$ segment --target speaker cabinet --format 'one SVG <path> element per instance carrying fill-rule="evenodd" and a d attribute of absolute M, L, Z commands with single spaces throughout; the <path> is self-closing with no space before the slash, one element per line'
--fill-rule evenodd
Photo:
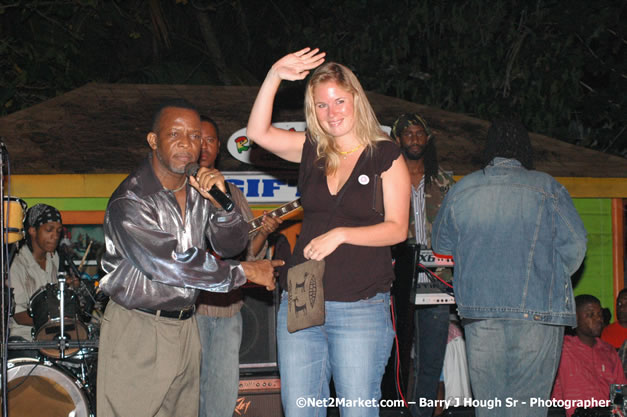
<path fill-rule="evenodd" d="M 233 417 L 249 416 L 250 417 L 283 417 L 280 393 L 280 379 L 275 375 L 271 376 L 256 376 L 240 377 L 239 392 Z"/>
<path fill-rule="evenodd" d="M 278 307 L 278 291 L 267 291 L 265 287 L 255 286 L 245 286 L 244 290 L 244 304 L 241 311 L 243 323 L 243 331 L 239 356 L 241 373 L 266 372 L 277 369 L 276 326 L 276 314 Z"/>

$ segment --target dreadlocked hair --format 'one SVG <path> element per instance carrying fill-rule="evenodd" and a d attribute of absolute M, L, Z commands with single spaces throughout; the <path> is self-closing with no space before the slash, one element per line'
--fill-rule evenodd
<path fill-rule="evenodd" d="M 514 120 L 494 120 L 488 131 L 486 143 L 482 157 L 484 168 L 496 157 L 508 158 L 518 160 L 526 169 L 534 169 L 533 158 L 533 153 L 529 136 L 527 130 L 520 121 Z"/>
<path fill-rule="evenodd" d="M 425 148 L 423 156 L 424 166 L 424 175 L 426 184 L 431 184 L 432 179 L 437 177 L 439 166 L 438 162 L 436 146 L 435 147 L 436 138 L 432 137 L 428 142 Z"/>

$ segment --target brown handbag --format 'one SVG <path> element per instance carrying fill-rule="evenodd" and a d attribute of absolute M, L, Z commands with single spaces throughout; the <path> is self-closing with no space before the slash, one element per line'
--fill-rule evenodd
<path fill-rule="evenodd" d="M 287 278 L 288 294 L 287 330 L 291 333 L 310 327 L 321 325 L 325 322 L 325 306 L 324 301 L 323 278 L 325 265 L 324 261 L 309 260 L 289 269 Z"/>

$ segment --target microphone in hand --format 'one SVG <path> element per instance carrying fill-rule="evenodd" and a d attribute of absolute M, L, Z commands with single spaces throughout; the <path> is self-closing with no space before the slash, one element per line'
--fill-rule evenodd
<path fill-rule="evenodd" d="M 228 212 L 233 211 L 234 205 L 231 199 L 214 184 L 207 192 L 219 203 L 222 208 Z M 187 176 L 191 176 L 195 178 L 200 168 L 199 164 L 195 163 L 188 163 L 185 168 L 185 173 Z"/>

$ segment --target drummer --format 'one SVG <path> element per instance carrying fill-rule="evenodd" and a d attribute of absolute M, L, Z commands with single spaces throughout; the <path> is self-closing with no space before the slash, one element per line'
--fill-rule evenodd
<path fill-rule="evenodd" d="M 24 227 L 26 231 L 25 241 L 13 261 L 10 268 L 10 278 L 15 300 L 15 313 L 9 323 L 10 333 L 10 340 L 24 340 L 28 341 L 32 340 L 31 330 L 33 326 L 33 320 L 28 313 L 29 301 L 34 294 L 48 283 L 56 283 L 59 269 L 59 256 L 56 251 L 62 232 L 63 225 L 60 212 L 54 207 L 44 204 L 37 204 L 27 210 L 25 218 Z"/>

